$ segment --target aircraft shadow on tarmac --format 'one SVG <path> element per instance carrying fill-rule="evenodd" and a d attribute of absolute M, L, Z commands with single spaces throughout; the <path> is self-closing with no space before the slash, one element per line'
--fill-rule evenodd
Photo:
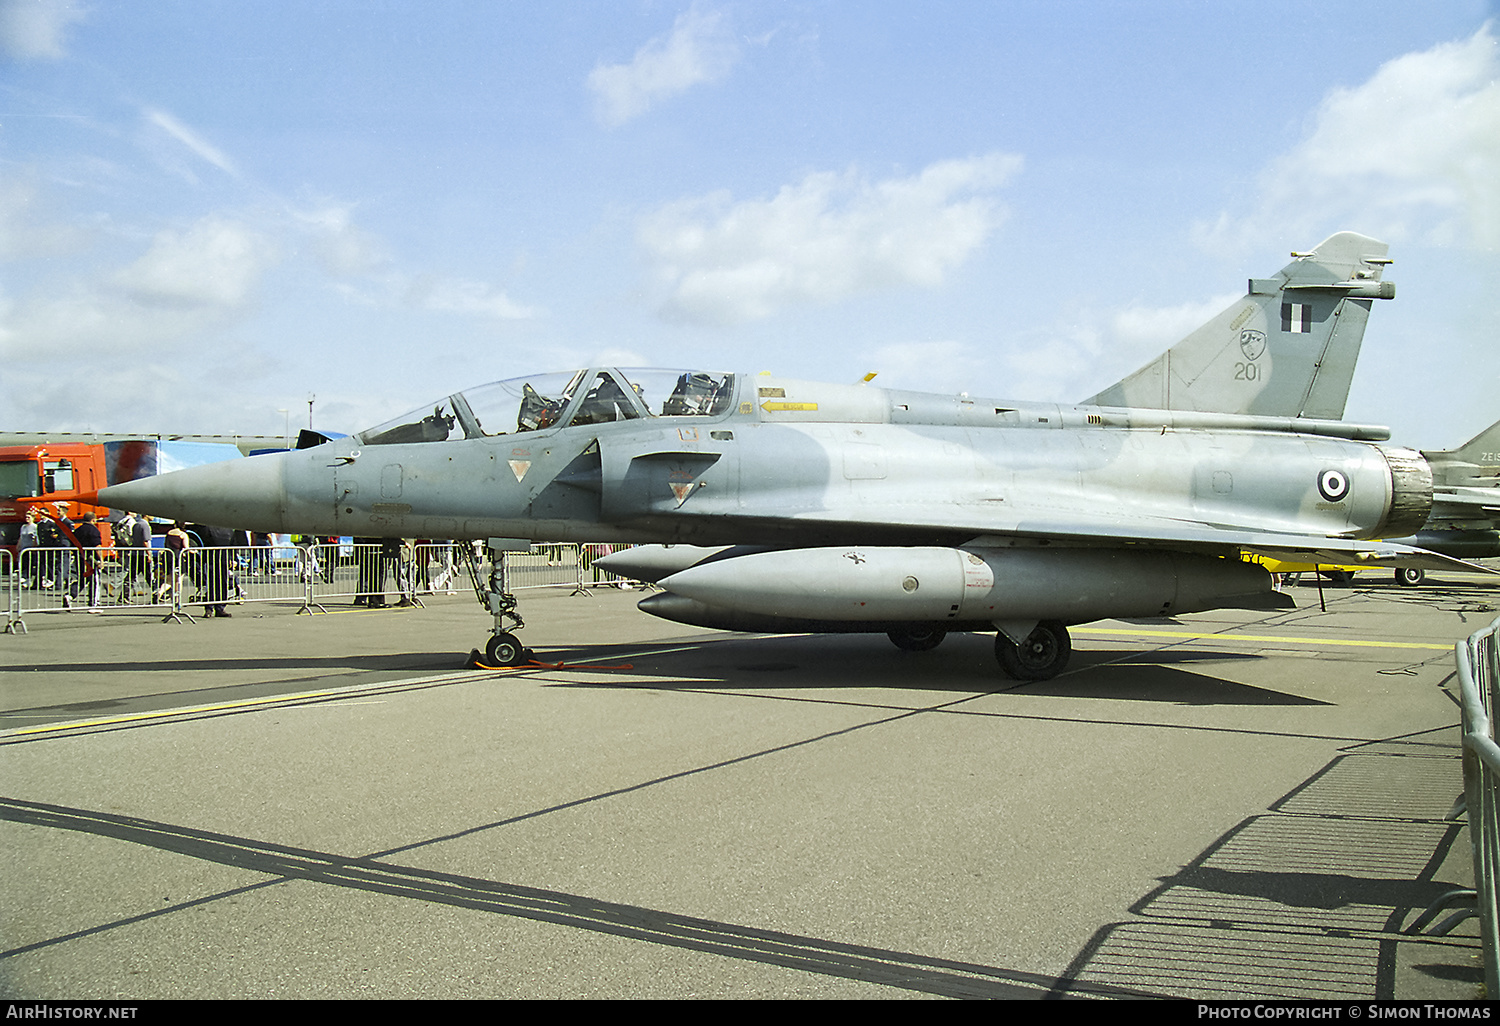
<path fill-rule="evenodd" d="M 696 918 L 644 907 L 608 902 L 573 894 L 405 866 L 384 861 L 390 855 L 443 840 L 439 838 L 372 855 L 348 857 L 105 812 L 0 798 L 0 820 L 105 837 L 266 875 L 271 879 L 0 951 L 0 962 L 79 937 L 168 915 L 292 880 L 299 880 L 492 913 L 828 976 L 956 998 L 1038 999 L 1057 992 L 1059 980 L 1049 976 Z M 1123 986 L 1073 987 L 1074 994 L 1125 997 L 1141 994 Z"/>
<path fill-rule="evenodd" d="M 802 692 L 839 690 L 879 691 L 982 695 L 1007 692 L 1040 697 L 1146 702 L 1201 706 L 1264 706 L 1319 705 L 1327 703 L 1183 668 L 1195 663 L 1251 662 L 1262 657 L 1242 652 L 1175 649 L 1121 654 L 1105 650 L 1076 651 L 1072 670 L 1048 682 L 1017 682 L 1006 677 L 995 667 L 989 636 L 952 636 L 938 652 L 910 653 L 891 649 L 879 636 L 811 637 L 754 637 L 730 636 L 640 656 L 640 645 L 598 645 L 539 651 L 538 666 L 501 671 L 508 677 L 544 674 L 555 668 L 599 675 L 593 680 L 548 681 L 548 686 L 589 688 L 631 687 L 661 690 L 774 691 L 790 698 Z M 359 675 L 378 672 L 387 675 L 416 674 L 442 677 L 462 668 L 466 661 L 452 652 L 399 654 L 193 659 L 49 664 L 40 669 L 50 672 L 110 675 L 141 673 L 163 675 L 168 688 L 84 701 L 6 709 L 0 717 L 18 722 L 45 712 L 46 718 L 72 718 L 157 708 L 178 697 L 191 702 L 271 696 L 303 689 L 334 690 L 347 683 L 370 683 Z M 248 670 L 294 670 L 273 680 L 242 681 L 211 688 L 172 689 L 170 673 L 240 672 Z"/>
<path fill-rule="evenodd" d="M 938 650 L 922 653 L 896 651 L 881 636 L 739 638 L 641 657 L 625 646 L 594 646 L 538 652 L 538 660 L 585 672 L 597 667 L 606 677 L 615 658 L 630 665 L 632 675 L 650 680 L 569 682 L 558 686 L 596 687 L 629 686 L 667 690 L 687 688 L 774 690 L 887 689 L 903 691 L 991 693 L 1012 691 L 1033 696 L 1123 700 L 1193 705 L 1323 705 L 1328 703 L 1188 669 L 1195 664 L 1250 663 L 1265 658 L 1251 653 L 1197 648 L 1131 653 L 1106 650 L 1075 650 L 1070 671 L 1049 681 L 1023 682 L 1009 679 L 996 668 L 988 635 L 952 636 Z M 588 659 L 588 664 L 572 664 L 573 659 Z"/>

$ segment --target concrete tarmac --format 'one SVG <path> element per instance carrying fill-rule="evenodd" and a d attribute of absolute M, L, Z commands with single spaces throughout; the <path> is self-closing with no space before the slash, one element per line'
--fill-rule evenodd
<path fill-rule="evenodd" d="M 1446 818 L 1462 789 L 1453 643 L 1496 618 L 1500 588 L 1474 575 L 1438 574 L 1411 590 L 1377 574 L 1349 589 L 1291 588 L 1301 608 L 1274 616 L 1236 611 L 1076 627 L 1071 668 L 1053 681 L 1018 687 L 998 672 L 989 636 L 953 636 L 932 653 L 901 653 L 881 636 L 756 637 L 682 628 L 636 611 L 641 592 L 522 593 L 523 639 L 546 665 L 496 672 L 464 668 L 489 626 L 470 595 L 428 597 L 426 607 L 295 615 L 295 605 L 231 605 L 232 618 L 173 625 L 147 613 L 28 615 L 28 635 L 0 637 L 0 832 L 9 865 L 0 882 L 0 994 L 13 999 L 290 998 L 620 998 L 1139 997 L 1471 1000 L 1480 994 L 1480 951 L 1473 919 L 1440 938 L 1404 932 L 1427 904 L 1472 880 L 1466 827 Z"/>

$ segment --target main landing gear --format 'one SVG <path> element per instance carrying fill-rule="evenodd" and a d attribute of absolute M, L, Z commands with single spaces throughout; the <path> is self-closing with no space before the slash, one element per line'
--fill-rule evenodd
<path fill-rule="evenodd" d="M 504 551 L 493 551 L 491 561 L 491 569 L 486 580 L 482 580 L 480 565 L 471 545 L 462 542 L 459 547 L 466 564 L 480 604 L 490 611 L 494 619 L 491 635 L 485 647 L 486 666 L 517 666 L 526 663 L 531 655 L 512 631 L 524 628 L 524 622 L 517 610 L 518 600 L 508 589 Z"/>
<path fill-rule="evenodd" d="M 1012 678 L 1023 681 L 1038 681 L 1051 679 L 1064 669 L 1071 655 L 1071 642 L 1066 628 L 1060 621 L 1042 621 L 1019 646 L 1002 631 L 996 635 L 995 652 L 1002 669 Z"/>
<path fill-rule="evenodd" d="M 1415 567 L 1397 567 L 1394 572 L 1395 581 L 1398 585 L 1410 587 L 1420 585 L 1425 577 L 1425 570 Z"/>
<path fill-rule="evenodd" d="M 924 652 L 936 648 L 945 638 L 946 630 L 932 626 L 914 624 L 896 629 L 888 632 L 889 639 L 900 649 L 911 652 Z"/>
<path fill-rule="evenodd" d="M 1003 630 L 996 634 L 995 655 L 1003 671 L 1012 678 L 1021 681 L 1038 681 L 1051 679 L 1063 671 L 1071 656 L 1070 636 L 1064 624 L 1056 620 L 1039 622 L 1022 643 L 1017 644 Z M 947 631 L 938 625 L 912 623 L 887 632 L 890 641 L 905 652 L 924 652 L 936 648 L 945 638 Z"/>

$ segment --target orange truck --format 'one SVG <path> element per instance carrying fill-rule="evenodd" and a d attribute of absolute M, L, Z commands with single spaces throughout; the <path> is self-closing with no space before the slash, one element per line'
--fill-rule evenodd
<path fill-rule="evenodd" d="M 64 501 L 68 518 L 76 522 L 86 512 L 96 513 L 105 547 L 112 544 L 107 521 L 109 509 L 76 501 L 76 494 L 93 492 L 105 486 L 173 470 L 241 457 L 240 449 L 230 444 L 147 439 L 92 443 L 74 442 L 0 447 L 0 546 L 14 554 L 27 507 L 42 502 Z M 75 498 L 51 500 L 53 495 Z"/>

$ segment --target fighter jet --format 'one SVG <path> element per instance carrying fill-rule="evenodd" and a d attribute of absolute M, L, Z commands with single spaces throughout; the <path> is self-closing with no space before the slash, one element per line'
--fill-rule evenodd
<path fill-rule="evenodd" d="M 1342 232 L 1271 279 L 1252 280 L 1245 300 L 1185 340 L 1178 358 L 1163 357 L 1155 409 L 1095 403 L 1073 406 L 914 392 L 710 370 L 638 370 L 604 367 L 512 379 L 449 395 L 348 438 L 305 449 L 194 469 L 103 489 L 98 501 L 162 516 L 257 530 L 367 536 L 488 539 L 496 550 L 541 541 L 649 543 L 607 560 L 613 570 L 655 560 L 662 591 L 641 603 L 646 611 L 686 623 L 744 631 L 844 631 L 886 633 L 902 648 L 930 648 L 951 631 L 996 631 L 995 652 L 1004 671 L 1024 681 L 1051 678 L 1066 666 L 1071 648 L 1067 626 L 1105 618 L 1162 616 L 1224 607 L 1285 608 L 1292 603 L 1241 550 L 1328 562 L 1445 567 L 1455 560 L 1375 539 L 1411 534 L 1426 522 L 1433 503 L 1432 470 L 1419 452 L 1387 444 L 1387 429 L 1339 422 L 1343 399 L 1312 402 L 1329 362 L 1302 351 L 1336 349 L 1344 324 L 1362 324 L 1371 299 L 1389 295 L 1383 244 Z M 520 662 L 513 599 L 491 581 L 488 603 L 496 619 L 486 654 L 497 663 Z M 1134 401 L 1146 372 L 1101 393 Z M 1223 400 L 1232 412 L 1203 412 L 1192 405 Z"/>
<path fill-rule="evenodd" d="M 1500 556 L 1500 422 L 1496 422 L 1455 450 L 1421 452 L 1434 474 L 1434 505 L 1426 523 L 1415 535 L 1394 541 L 1450 556 L 1471 559 Z M 1400 567 L 1396 569 L 1397 580 L 1404 584 L 1420 584 L 1424 572 L 1417 567 Z"/>

